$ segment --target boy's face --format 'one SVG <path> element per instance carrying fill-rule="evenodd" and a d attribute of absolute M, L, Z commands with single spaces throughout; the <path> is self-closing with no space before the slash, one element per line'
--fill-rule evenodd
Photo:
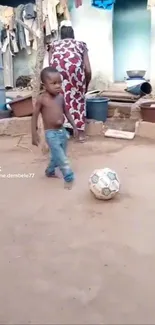
<path fill-rule="evenodd" d="M 51 95 L 55 95 L 55 96 L 59 94 L 60 93 L 62 89 L 61 87 L 62 83 L 60 74 L 57 72 L 55 73 L 50 73 L 48 74 L 45 82 L 44 83 L 45 88 Z"/>

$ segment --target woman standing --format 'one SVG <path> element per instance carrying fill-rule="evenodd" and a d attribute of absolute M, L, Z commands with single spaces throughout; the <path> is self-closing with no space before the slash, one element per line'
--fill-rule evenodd
<path fill-rule="evenodd" d="M 74 31 L 71 25 L 71 21 L 64 21 L 61 23 L 60 34 L 61 39 L 54 41 L 50 47 L 49 56 L 49 64 L 55 68 L 59 71 L 62 77 L 62 86 L 64 94 L 66 107 L 70 112 L 72 116 L 79 131 L 79 139 L 82 143 L 85 138 L 85 94 L 87 91 L 89 83 L 91 79 L 91 69 L 89 60 L 87 47 L 84 42 L 80 42 L 74 39 Z M 64 126 L 71 129 L 71 125 L 65 120 Z"/>

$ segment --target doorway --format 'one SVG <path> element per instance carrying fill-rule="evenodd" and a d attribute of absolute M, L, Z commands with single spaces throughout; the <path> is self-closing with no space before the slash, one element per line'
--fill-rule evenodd
<path fill-rule="evenodd" d="M 124 81 L 124 78 L 127 77 L 126 72 L 128 70 L 146 70 L 147 72 L 146 77 L 149 78 L 150 74 L 150 55 L 151 33 L 151 15 L 149 10 L 147 10 L 147 0 L 117 0 L 114 7 L 113 22 L 113 41 L 114 63 L 114 82 L 120 81 L 118 82 Z"/>

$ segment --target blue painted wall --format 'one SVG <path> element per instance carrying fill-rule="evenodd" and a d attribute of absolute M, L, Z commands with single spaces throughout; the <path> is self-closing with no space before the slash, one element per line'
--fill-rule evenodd
<path fill-rule="evenodd" d="M 151 23 L 150 11 L 147 10 L 147 0 L 117 0 L 114 8 L 113 23 L 113 39 L 114 61 L 114 81 L 123 81 L 126 76 L 126 70 L 132 70 L 136 69 L 147 70 L 147 77 L 149 78 L 150 67 L 150 63 Z"/>

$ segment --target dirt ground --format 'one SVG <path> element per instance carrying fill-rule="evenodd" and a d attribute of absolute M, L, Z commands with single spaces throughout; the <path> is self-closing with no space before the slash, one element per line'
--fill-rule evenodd
<path fill-rule="evenodd" d="M 0 138 L 0 160 L 1 174 L 27 173 L 34 173 L 34 177 L 28 178 L 0 178 L 0 185 L 0 324 L 146 324 L 155 324 L 155 176 L 155 145 L 151 143 L 136 141 L 129 142 L 99 139 L 93 140 L 81 145 L 71 142 L 69 146 L 69 153 L 76 176 L 76 182 L 72 191 L 64 190 L 62 179 L 45 179 L 44 170 L 47 164 L 47 159 L 42 159 L 37 149 L 32 153 L 14 146 L 18 139 Z M 88 177 L 95 168 L 110 167 L 117 171 L 122 184 L 121 192 L 117 199 L 107 202 L 96 201 L 90 194 L 88 187 Z"/>

